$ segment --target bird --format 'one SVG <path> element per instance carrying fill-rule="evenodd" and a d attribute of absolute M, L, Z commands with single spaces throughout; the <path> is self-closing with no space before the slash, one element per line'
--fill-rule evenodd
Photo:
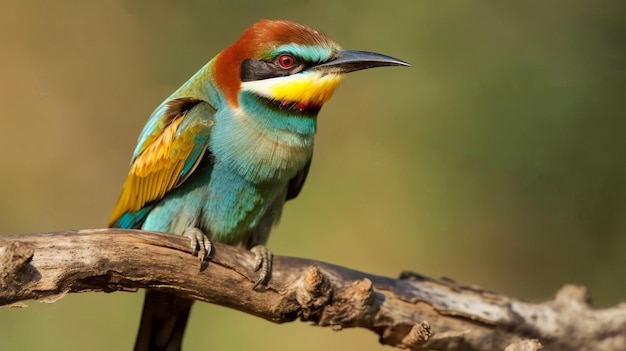
<path fill-rule="evenodd" d="M 130 169 L 110 218 L 109 226 L 115 228 L 141 229 L 188 236 L 202 260 L 212 249 L 211 242 L 225 243 L 254 251 L 259 274 L 255 287 L 266 282 L 271 272 L 271 252 L 264 246 L 272 228 L 280 218 L 284 203 L 299 195 L 310 169 L 319 110 L 330 98 L 346 73 L 381 66 L 411 66 L 407 62 L 385 55 L 367 51 L 345 50 L 324 34 L 307 26 L 289 21 L 262 19 L 247 28 L 236 41 L 219 53 L 157 107 L 149 118 L 140 134 L 132 157 Z M 134 350 L 180 350 L 189 313 L 193 300 L 148 288 Z"/>

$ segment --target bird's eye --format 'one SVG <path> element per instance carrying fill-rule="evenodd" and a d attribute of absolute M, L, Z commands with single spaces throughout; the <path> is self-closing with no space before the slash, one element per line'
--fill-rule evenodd
<path fill-rule="evenodd" d="M 292 56 L 288 55 L 282 55 L 278 58 L 278 62 L 281 67 L 281 68 L 286 69 L 290 68 L 295 64 L 295 60 Z"/>

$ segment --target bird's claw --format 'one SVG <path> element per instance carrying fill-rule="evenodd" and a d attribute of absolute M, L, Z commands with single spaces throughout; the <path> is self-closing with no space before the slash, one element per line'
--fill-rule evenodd
<path fill-rule="evenodd" d="M 200 259 L 200 269 L 201 271 L 205 269 L 208 263 L 208 259 L 212 251 L 213 247 L 212 243 L 202 230 L 195 227 L 189 227 L 184 230 L 183 236 L 190 238 L 191 244 L 192 253 L 195 257 L 197 255 Z"/>
<path fill-rule="evenodd" d="M 249 250 L 255 254 L 255 271 L 259 271 L 259 277 L 255 283 L 253 288 L 257 288 L 260 284 L 266 284 L 269 279 L 271 275 L 272 267 L 272 261 L 273 255 L 271 251 L 266 247 L 262 245 L 256 245 Z"/>

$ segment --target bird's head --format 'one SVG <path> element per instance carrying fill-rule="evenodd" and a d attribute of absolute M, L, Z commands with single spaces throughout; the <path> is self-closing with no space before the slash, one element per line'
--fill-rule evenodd
<path fill-rule="evenodd" d="M 274 109 L 287 111 L 291 114 L 316 115 L 323 104 L 328 101 L 345 73 L 369 68 L 385 66 L 410 66 L 406 62 L 384 55 L 370 52 L 347 50 L 342 50 L 338 45 L 323 34 L 306 26 L 283 20 L 261 20 L 247 29 L 238 40 L 228 47 L 217 56 L 214 68 L 215 80 L 230 105 L 237 108 L 242 98 L 253 99 Z"/>

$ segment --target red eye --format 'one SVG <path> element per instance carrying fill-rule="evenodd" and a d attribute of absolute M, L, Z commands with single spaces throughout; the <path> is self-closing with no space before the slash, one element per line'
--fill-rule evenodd
<path fill-rule="evenodd" d="M 291 68 L 294 65 L 295 61 L 293 57 L 289 55 L 283 55 L 279 57 L 278 62 L 281 67 L 285 69 Z"/>

